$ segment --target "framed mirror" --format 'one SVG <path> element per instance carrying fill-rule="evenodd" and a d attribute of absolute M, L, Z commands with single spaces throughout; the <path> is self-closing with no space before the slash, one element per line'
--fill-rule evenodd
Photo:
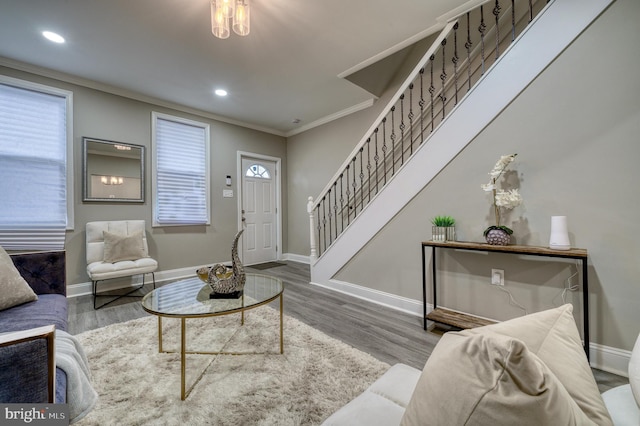
<path fill-rule="evenodd" d="M 85 137 L 83 137 L 83 201 L 88 202 L 92 201 L 109 202 L 127 202 L 140 203 L 144 202 L 144 146 Z"/>

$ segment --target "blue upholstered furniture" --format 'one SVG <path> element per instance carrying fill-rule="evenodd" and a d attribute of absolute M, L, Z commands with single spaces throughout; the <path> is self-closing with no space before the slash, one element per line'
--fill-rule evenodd
<path fill-rule="evenodd" d="M 66 402 L 66 375 L 61 369 L 55 369 L 55 397 L 50 395 L 49 370 L 53 357 L 52 339 L 48 340 L 40 336 L 43 331 L 41 327 L 54 325 L 57 330 L 67 330 L 67 313 L 65 255 L 64 251 L 12 255 L 11 257 L 16 268 L 38 296 L 38 300 L 18 305 L 0 312 L 0 342 L 6 340 L 9 335 L 4 333 L 21 331 L 19 341 L 26 340 L 21 343 L 5 342 L 0 349 L 0 403 L 44 403 L 51 402 L 62 403 Z M 35 334 L 36 338 L 27 338 L 31 334 Z"/>

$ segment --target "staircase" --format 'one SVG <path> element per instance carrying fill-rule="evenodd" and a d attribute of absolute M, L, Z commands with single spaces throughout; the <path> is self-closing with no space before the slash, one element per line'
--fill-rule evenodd
<path fill-rule="evenodd" d="M 463 10 L 447 22 L 442 31 L 375 122 L 318 197 L 309 197 L 311 281 L 326 286 L 337 271 L 343 266 L 462 150 L 614 0 L 555 0 L 548 3 L 542 0 L 492 0 L 480 3 L 470 10 Z"/>

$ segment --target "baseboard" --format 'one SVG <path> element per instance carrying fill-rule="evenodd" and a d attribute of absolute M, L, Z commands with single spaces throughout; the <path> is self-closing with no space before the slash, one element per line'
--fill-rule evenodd
<path fill-rule="evenodd" d="M 309 256 L 302 255 L 291 253 L 284 253 L 282 256 L 282 260 L 285 261 L 292 261 L 305 264 L 310 264 L 310 260 Z"/>
<path fill-rule="evenodd" d="M 346 282 L 333 279 L 325 283 L 310 282 L 312 284 L 345 294 L 412 315 L 422 318 L 423 312 L 422 302 L 417 300 L 407 298 Z M 631 351 L 610 347 L 594 343 L 590 343 L 590 365 L 594 368 L 624 377 L 628 377 L 628 365 L 631 355 Z M 432 304 L 427 304 L 427 312 L 430 312 L 433 308 Z"/>

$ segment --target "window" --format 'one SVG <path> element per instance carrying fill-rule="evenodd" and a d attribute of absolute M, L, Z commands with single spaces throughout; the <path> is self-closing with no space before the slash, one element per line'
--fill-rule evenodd
<path fill-rule="evenodd" d="M 0 75 L 0 192 L 2 199 L 0 206 L 0 245 L 9 250 L 59 250 L 64 248 L 66 228 L 73 226 L 73 171 L 71 161 L 67 164 L 67 158 L 72 158 L 72 93 L 57 89 Z"/>
<path fill-rule="evenodd" d="M 153 123 L 152 130 L 154 179 L 153 180 L 153 226 L 206 224 L 210 224 L 209 179 L 209 125 L 189 120 L 153 112 Z"/>
<path fill-rule="evenodd" d="M 259 164 L 253 164 L 247 169 L 246 174 L 247 177 L 250 177 L 266 179 L 270 179 L 270 175 L 268 170 L 266 168 Z"/>

